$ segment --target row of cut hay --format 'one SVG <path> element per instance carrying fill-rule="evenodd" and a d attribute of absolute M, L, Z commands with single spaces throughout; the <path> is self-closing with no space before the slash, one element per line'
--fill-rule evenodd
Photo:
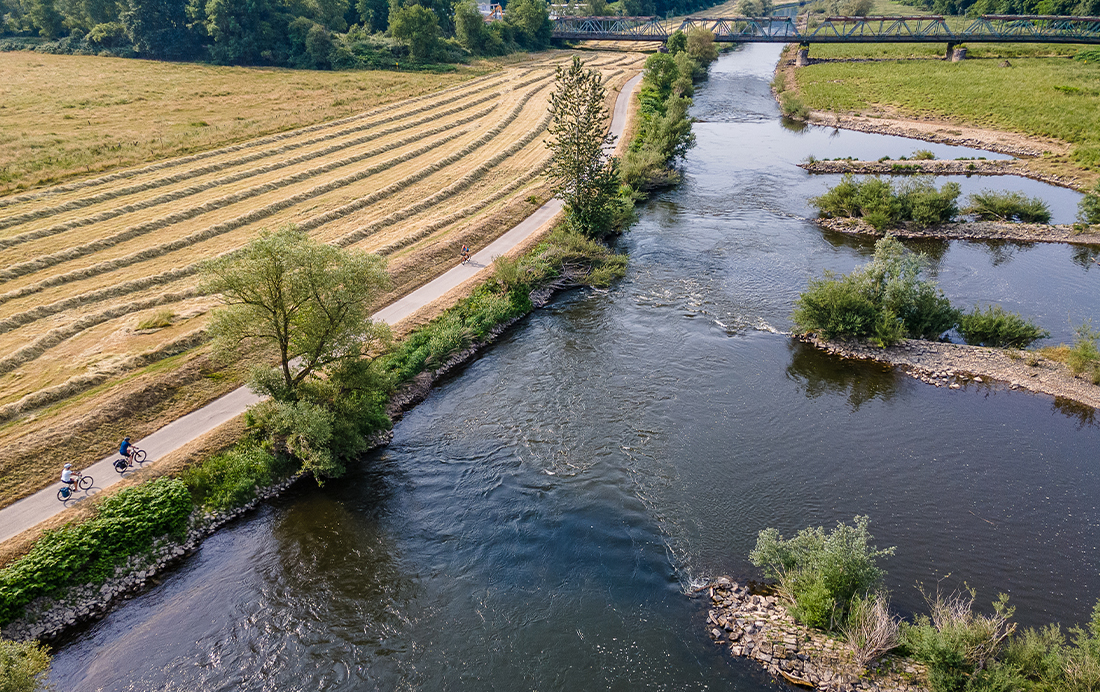
<path fill-rule="evenodd" d="M 86 247 L 99 243 L 101 249 L 145 234 L 249 199 L 275 190 L 307 180 L 414 143 L 438 133 L 470 123 L 491 113 L 494 105 L 460 119 L 442 124 L 438 127 L 417 132 L 412 135 L 342 159 L 327 162 L 319 166 L 255 185 L 236 192 L 202 202 L 168 215 L 131 226 L 108 238 L 94 240 Z M 22 266 L 41 261 L 41 267 L 52 266 L 58 262 L 50 260 L 53 256 L 61 257 L 63 262 L 89 253 L 79 250 L 85 246 L 76 246 L 47 255 L 41 255 L 22 263 L 11 265 L 0 273 L 0 280 L 7 280 L 26 273 Z M 266 174 L 279 173 L 281 166 L 276 164 Z M 232 187 L 227 183 L 222 187 Z M 5 272 L 18 272 L 11 275 Z"/>
<path fill-rule="evenodd" d="M 462 149 L 436 162 L 410 177 L 376 192 L 325 213 L 303 221 L 298 224 L 300 229 L 308 231 L 316 228 L 371 205 L 380 200 L 392 195 L 396 191 L 433 174 L 465 158 L 494 139 L 513 122 L 518 118 L 528 101 L 532 98 L 544 87 L 540 86 L 524 95 L 504 119 L 481 137 L 473 141 Z M 342 242 L 346 236 L 332 244 L 343 246 L 355 242 L 355 238 Z M 541 81 L 546 81 L 550 77 L 543 77 Z"/>
<path fill-rule="evenodd" d="M 0 249 L 61 233 L 75 228 L 105 221 L 125 214 L 178 200 L 217 187 L 336 153 L 343 149 L 361 145 L 380 138 L 451 116 L 500 96 L 500 92 L 490 92 L 471 102 L 409 122 L 287 159 L 275 162 L 129 204 L 115 207 L 91 216 L 83 217 L 6 238 L 0 238 Z M 346 136 L 354 131 L 341 131 L 300 143 L 292 143 L 273 149 L 183 172 L 145 184 L 119 188 L 54 207 L 49 207 L 0 220 L 0 228 L 6 228 L 60 213 L 143 192 L 149 192 L 183 180 L 221 171 L 260 159 L 279 155 L 306 146 Z M 360 131 L 374 128 L 383 123 L 406 118 L 401 114 L 353 130 Z M 437 103 L 424 110 L 437 108 Z"/>
<path fill-rule="evenodd" d="M 111 236 L 12 265 L 0 271 L 0 282 L 4 282 L 100 251 L 202 214 L 240 202 L 354 163 L 416 142 L 433 135 L 460 127 L 485 116 L 495 108 L 491 107 L 468 117 L 428 130 L 356 156 L 331 163 L 231 195 L 209 201 L 201 205 L 125 229 Z M 212 237 L 210 230 L 218 229 L 213 236 L 266 217 L 280 210 L 367 177 L 421 155 L 467 133 L 467 128 L 434 141 L 424 146 L 362 170 L 260 208 L 227 222 L 187 237 L 185 245 L 193 242 L 192 238 Z M 71 272 L 46 279 L 52 285 L 58 285 L 56 279 L 68 276 Z M 179 240 L 153 247 L 182 247 Z M 4 302 L 10 295 L 20 293 L 18 289 L 0 296 L 0 303 Z M 143 251 L 128 257 L 144 256 Z M 116 266 L 126 266 L 133 261 Z"/>
<path fill-rule="evenodd" d="M 466 207 L 426 224 L 418 226 L 416 231 L 374 250 L 377 255 L 387 256 L 429 237 L 435 233 L 477 213 L 497 202 L 506 199 L 541 175 L 545 166 L 541 166 L 530 171 L 526 174 L 510 183 L 492 195 Z"/>
<path fill-rule="evenodd" d="M 544 132 L 550 121 L 551 116 L 548 112 L 535 127 L 514 143 L 451 184 L 417 204 L 405 208 L 369 225 L 346 234 L 332 241 L 331 244 L 341 247 L 346 247 L 360 241 L 386 227 L 438 205 L 474 184 L 488 172 L 532 142 Z"/>
<path fill-rule="evenodd" d="M 52 329 L 22 348 L 7 356 L 0 359 L 0 375 L 8 373 L 22 365 L 38 358 L 51 348 L 91 327 L 126 314 L 194 297 L 199 295 L 195 288 L 177 293 L 167 293 L 143 300 L 129 303 L 114 305 L 97 313 L 82 317 L 64 326 Z"/>
<path fill-rule="evenodd" d="M 373 116 L 390 111 L 394 108 L 426 100 L 438 98 L 476 85 L 483 86 L 483 82 L 498 79 L 501 75 L 493 74 L 478 78 L 453 87 L 416 97 L 337 120 L 296 129 L 259 138 L 241 143 L 152 164 L 138 168 L 121 171 L 96 178 L 53 187 L 38 191 L 0 198 L 0 208 L 44 197 L 75 191 L 141 175 L 193 163 L 216 156 L 232 153 L 297 137 Z"/>
<path fill-rule="evenodd" d="M 439 119 L 435 117 L 429 117 L 406 126 L 399 126 L 374 135 L 368 135 L 354 141 L 328 147 L 315 153 L 308 153 L 182 189 L 140 202 L 102 212 L 93 216 L 73 220 L 46 228 L 30 231 L 8 239 L 0 239 L 0 249 L 58 234 L 84 226 L 103 222 L 126 213 L 132 213 L 229 185 L 251 177 L 277 172 L 284 168 L 308 162 L 313 159 L 337 153 L 346 148 L 362 145 L 378 137 L 398 133 L 414 125 L 422 125 Z M 232 195 L 228 195 L 196 205 L 172 215 L 173 223 L 201 215 L 273 189 L 269 187 L 272 183 L 266 183 Z M 401 144 L 392 143 L 367 152 L 284 178 L 276 183 L 277 187 L 293 184 L 309 177 L 329 172 L 332 168 L 350 164 L 398 148 Z M 491 112 L 491 106 L 447 126 L 454 127 L 470 122 Z M 164 219 L 158 219 L 131 228 L 126 231 L 153 224 L 154 231 Z M 419 133 L 421 139 L 437 132 L 439 128 Z M 400 142 L 411 143 L 409 137 Z"/>
<path fill-rule="evenodd" d="M 206 329 L 198 329 L 162 345 L 155 350 L 131 356 L 113 364 L 109 368 L 75 376 L 60 384 L 42 389 L 27 395 L 14 402 L 0 406 L 0 423 L 4 423 L 21 414 L 70 398 L 101 384 L 110 378 L 131 370 L 150 365 L 160 360 L 182 353 L 207 341 Z"/>
<path fill-rule="evenodd" d="M 289 198 L 249 214 L 231 221 L 152 248 L 148 248 L 138 253 L 44 280 L 19 290 L 0 296 L 0 302 L 29 294 L 31 288 L 43 289 L 65 283 L 58 278 L 66 277 L 70 282 L 88 277 L 182 248 L 258 220 L 260 211 L 267 210 L 263 217 L 304 200 L 299 198 Z M 516 118 L 526 103 L 539 90 L 535 89 L 526 96 L 500 124 L 477 140 L 458 152 L 357 202 L 342 207 L 336 214 L 332 212 L 304 222 L 300 225 L 308 230 L 362 207 L 376 202 L 465 157 L 495 137 Z M 170 281 L 192 273 L 197 270 L 197 263 L 156 275 L 83 294 L 10 317 L 12 327 L 28 324 L 49 314 L 55 314 L 61 310 L 121 295 L 127 292 Z"/>
<path fill-rule="evenodd" d="M 165 284 L 194 275 L 198 270 L 198 264 L 193 264 L 165 272 L 128 281 L 35 307 L 0 320 L 0 335 L 42 319 L 72 309 L 114 298 L 120 297 L 146 289 Z"/>
<path fill-rule="evenodd" d="M 550 119 L 547 115 L 536 129 L 485 164 L 430 198 L 429 204 L 422 203 L 408 209 L 402 217 L 410 216 L 429 207 L 434 206 L 473 184 L 489 170 L 530 143 L 544 130 Z M 21 411 L 41 406 L 47 401 L 57 401 L 100 383 L 104 378 L 98 374 L 76 376 L 62 385 L 37 392 L 7 407 L 0 407 L 0 420 L 5 420 Z M 400 240 L 381 250 L 388 253 L 423 239 L 436 230 L 474 213 L 505 197 L 537 177 L 542 166 L 524 175 L 521 179 L 514 181 L 491 197 L 432 223 L 430 228 L 418 231 L 414 237 Z M 85 299 L 102 299 L 126 291 L 136 289 L 186 276 L 194 271 L 195 265 L 156 277 L 149 277 L 129 283 L 129 287 L 112 287 L 84 295 Z M 150 308 L 152 303 L 143 301 L 129 306 L 128 312 Z M 530 93 L 516 108 L 512 115 L 517 118 L 521 109 L 535 93 Z M 147 355 L 129 359 L 130 364 L 148 362 Z M 180 301 L 194 294 L 183 294 L 176 296 Z M 123 314 L 115 309 L 100 314 Z M 391 216 L 386 218 L 395 224 L 399 219 Z M 508 123 L 502 123 L 497 129 L 502 131 Z M 60 305 L 55 305 L 55 311 L 66 309 Z M 165 356 L 174 354 L 166 351 L 160 350 Z M 140 362 L 134 358 L 147 358 Z"/>

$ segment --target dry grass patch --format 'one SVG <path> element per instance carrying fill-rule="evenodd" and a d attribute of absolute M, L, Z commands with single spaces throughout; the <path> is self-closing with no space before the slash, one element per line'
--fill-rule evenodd
<path fill-rule="evenodd" d="M 28 466 L 0 451 L 0 506 L 53 482 L 59 453 L 84 466 L 103 457 L 123 434 L 142 436 L 233 387 L 242 377 L 234 368 L 223 374 L 204 354 L 205 320 L 213 298 L 195 293 L 197 262 L 240 248 L 262 230 L 293 222 L 321 240 L 391 255 L 395 289 L 376 308 L 420 286 L 456 264 L 459 244 L 480 248 L 519 222 L 550 196 L 539 174 L 547 159 L 543 141 L 554 66 L 570 58 L 563 52 L 543 54 L 527 64 L 357 116 L 90 179 L 0 199 L 0 418 L 0 441 L 13 450 L 51 440 L 40 461 Z M 592 55 L 611 90 L 625 81 L 644 55 Z"/>
<path fill-rule="evenodd" d="M 52 183 L 66 178 L 216 147 L 231 142 L 330 120 L 443 88 L 494 69 L 485 63 L 449 74 L 356 71 L 334 72 L 219 66 L 21 52 L 0 53 L 0 73 L 5 75 L 0 95 L 5 107 L 0 114 L 0 186 L 0 193 Z"/>

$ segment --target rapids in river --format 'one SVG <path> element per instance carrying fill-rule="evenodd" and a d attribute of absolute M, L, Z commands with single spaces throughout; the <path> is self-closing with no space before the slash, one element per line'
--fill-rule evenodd
<path fill-rule="evenodd" d="M 721 56 L 695 94 L 697 144 L 684 162 L 685 182 L 640 208 L 640 221 L 618 242 L 631 259 L 627 277 L 608 291 L 572 290 L 521 322 L 397 424 L 393 443 L 362 460 L 347 478 L 317 489 L 307 482 L 215 535 L 158 585 L 67 640 L 56 653 L 52 678 L 62 690 L 720 690 L 761 691 L 780 687 L 709 640 L 705 625 L 707 602 L 685 593 L 707 576 L 759 577 L 746 558 L 760 530 L 773 525 L 785 534 L 869 514 L 877 545 L 898 547 L 883 564 L 895 606 L 906 614 L 923 609 L 918 583 L 947 590 L 970 584 L 983 605 L 1008 592 L 1023 625 L 1084 622 L 1100 594 L 1100 422 L 1091 410 L 991 384 L 939 390 L 878 365 L 854 363 L 817 352 L 782 335 L 799 292 L 825 269 L 846 272 L 869 259 L 873 242 L 826 233 L 811 222 L 807 200 L 836 181 L 795 167 L 805 156 L 875 158 L 931 149 L 944 158 L 992 154 L 890 137 L 783 125 L 768 89 L 779 47 L 758 44 Z M 1100 326 L 1100 249 L 1037 244 L 946 242 L 911 245 L 932 257 L 932 274 L 960 307 L 995 302 L 1037 321 L 1063 342 L 1085 318 Z M 964 191 L 1005 186 L 1049 199 L 1058 221 L 1073 217 L 1076 194 L 1022 179 L 963 179 Z"/>

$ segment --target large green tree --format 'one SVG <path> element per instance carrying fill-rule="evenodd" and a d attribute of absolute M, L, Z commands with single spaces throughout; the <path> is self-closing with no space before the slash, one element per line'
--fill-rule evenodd
<path fill-rule="evenodd" d="M 455 4 L 454 18 L 456 38 L 463 47 L 475 55 L 490 55 L 499 52 L 501 46 L 499 38 L 488 29 L 484 19 L 473 0 L 461 0 Z"/>
<path fill-rule="evenodd" d="M 589 235 L 598 236 L 611 233 L 621 212 L 621 202 L 618 196 L 619 180 L 617 160 L 608 155 L 615 138 L 607 129 L 608 110 L 605 104 L 606 92 L 599 72 L 585 68 L 580 59 L 575 56 L 569 68 L 557 67 L 555 90 L 551 97 L 552 120 L 548 131 L 552 138 L 546 143 L 552 154 L 547 173 L 553 184 L 555 193 L 565 204 L 569 221 L 576 229 Z"/>
<path fill-rule="evenodd" d="M 347 251 L 316 241 L 291 226 L 255 239 L 241 250 L 206 263 L 204 290 L 220 294 L 225 305 L 215 312 L 209 329 L 219 352 L 234 352 L 240 344 L 252 341 L 278 357 L 279 378 L 274 384 L 266 377 L 263 389 L 277 398 L 294 402 L 303 383 L 327 368 L 361 357 L 365 346 L 385 336 L 388 327 L 371 322 L 367 303 L 389 283 L 382 258 L 367 253 Z"/>
<path fill-rule="evenodd" d="M 521 46 L 529 50 L 540 50 L 549 46 L 552 32 L 552 25 L 550 21 L 547 4 L 542 0 L 510 0 L 505 9 L 505 20 L 515 29 L 516 39 Z"/>
<path fill-rule="evenodd" d="M 389 16 L 389 29 L 392 36 L 408 44 L 411 55 L 416 60 L 423 62 L 431 60 L 437 50 L 440 34 L 439 24 L 436 14 L 431 10 L 419 5 L 411 5 L 392 9 Z"/>
<path fill-rule="evenodd" d="M 271 61 L 272 51 L 277 49 L 284 42 L 285 18 L 279 16 L 271 0 L 209 0 L 205 6 L 205 30 L 215 43 L 211 48 L 211 55 L 215 61 L 226 64 L 254 64 Z"/>
<path fill-rule="evenodd" d="M 142 56 L 156 59 L 181 60 L 191 56 L 195 50 L 196 42 L 187 25 L 186 0 L 129 0 L 126 10 L 121 13 L 121 20 L 138 54 Z"/>

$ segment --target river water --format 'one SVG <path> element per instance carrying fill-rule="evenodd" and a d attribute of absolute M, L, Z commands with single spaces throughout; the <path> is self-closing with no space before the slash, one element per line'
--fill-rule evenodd
<path fill-rule="evenodd" d="M 393 444 L 364 460 L 351 478 L 319 488 L 303 486 L 216 535 L 160 585 L 74 637 L 56 652 L 53 679 L 62 690 L 778 690 L 751 666 L 731 659 L 705 636 L 706 602 L 683 594 L 703 576 L 756 576 L 746 557 L 761 529 L 775 525 L 785 534 L 867 513 L 878 545 L 898 547 L 885 564 L 895 605 L 905 613 L 922 608 L 916 584 L 952 589 L 968 582 L 984 604 L 1008 592 L 1023 624 L 1083 622 L 1099 596 L 1100 423 L 1086 411 L 1040 396 L 976 384 L 956 391 L 932 388 L 879 366 L 846 362 L 792 342 L 781 334 L 799 291 L 825 268 L 845 272 L 869 258 L 871 243 L 825 233 L 808 221 L 807 199 L 834 181 L 808 175 L 793 165 L 807 156 L 897 157 L 925 147 L 951 157 L 982 154 L 899 139 L 817 129 L 792 131 L 779 121 L 767 87 L 778 48 L 754 46 L 722 57 L 696 95 L 698 145 L 687 158 L 684 185 L 651 201 L 621 245 L 632 256 L 628 277 L 609 291 L 573 291 L 525 320 L 396 425 Z M 1086 317 L 1100 325 L 1100 270 L 1084 251 L 1057 245 L 951 243 L 922 245 L 945 292 L 959 304 L 997 302 L 1033 318 L 1062 340 Z M 1059 213 L 1072 216 L 1073 197 L 1033 182 L 1000 178 L 995 182 L 1049 197 Z"/>

